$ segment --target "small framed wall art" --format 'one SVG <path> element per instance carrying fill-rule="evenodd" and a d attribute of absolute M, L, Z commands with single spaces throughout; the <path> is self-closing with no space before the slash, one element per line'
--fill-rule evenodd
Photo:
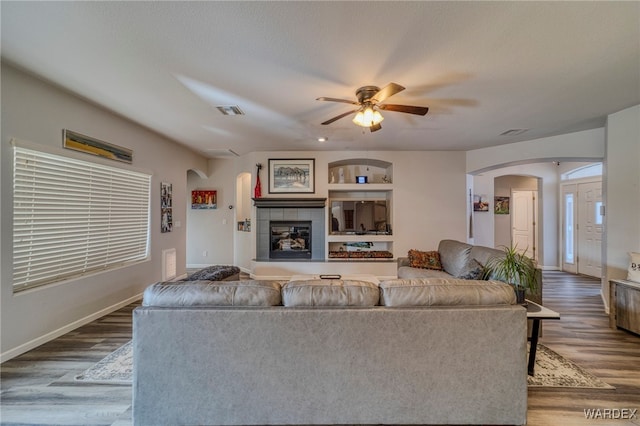
<path fill-rule="evenodd" d="M 191 194 L 191 209 L 217 209 L 217 190 L 193 190 Z"/>
<path fill-rule="evenodd" d="M 510 201 L 510 197 L 504 196 L 497 196 L 495 197 L 494 206 L 494 214 L 503 214 L 508 215 L 510 212 L 510 207 L 509 205 Z"/>
<path fill-rule="evenodd" d="M 268 162 L 269 193 L 315 193 L 315 159 L 269 159 Z"/>
<path fill-rule="evenodd" d="M 161 233 L 171 232 L 173 227 L 172 216 L 172 184 L 164 182 L 161 183 Z"/>

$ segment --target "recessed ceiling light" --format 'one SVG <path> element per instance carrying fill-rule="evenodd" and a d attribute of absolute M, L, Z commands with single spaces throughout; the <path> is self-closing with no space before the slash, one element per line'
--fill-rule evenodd
<path fill-rule="evenodd" d="M 328 137 L 318 137 L 317 140 L 319 142 L 324 142 L 328 141 Z"/>

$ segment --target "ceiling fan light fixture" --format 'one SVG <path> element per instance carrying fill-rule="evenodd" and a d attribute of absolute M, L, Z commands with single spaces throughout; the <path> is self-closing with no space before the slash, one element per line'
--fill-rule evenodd
<path fill-rule="evenodd" d="M 384 119 L 380 112 L 376 109 L 374 109 L 370 106 L 366 106 L 366 107 L 358 111 L 356 115 L 352 121 L 357 125 L 363 127 L 369 127 L 377 125 Z"/>

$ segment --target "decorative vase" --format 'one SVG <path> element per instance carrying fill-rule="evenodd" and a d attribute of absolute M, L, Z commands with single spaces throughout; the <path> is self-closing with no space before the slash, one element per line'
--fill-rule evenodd
<path fill-rule="evenodd" d="M 525 296 L 526 290 L 524 289 L 518 288 L 514 288 L 514 289 L 516 296 L 516 300 L 517 304 L 519 304 L 525 306 L 527 305 L 526 298 L 525 299 L 526 295 Z"/>
<path fill-rule="evenodd" d="M 257 171 L 256 176 L 256 184 L 254 190 L 254 198 L 261 198 L 261 185 L 259 173 L 262 167 L 263 166 L 260 163 L 256 164 Z"/>

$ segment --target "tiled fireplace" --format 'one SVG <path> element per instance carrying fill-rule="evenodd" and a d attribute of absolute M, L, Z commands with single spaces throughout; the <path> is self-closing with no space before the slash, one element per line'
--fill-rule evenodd
<path fill-rule="evenodd" d="M 294 199 L 272 198 L 253 199 L 257 208 L 256 239 L 256 261 L 272 261 L 325 260 L 325 207 L 326 199 L 312 199 L 306 198 Z"/>

